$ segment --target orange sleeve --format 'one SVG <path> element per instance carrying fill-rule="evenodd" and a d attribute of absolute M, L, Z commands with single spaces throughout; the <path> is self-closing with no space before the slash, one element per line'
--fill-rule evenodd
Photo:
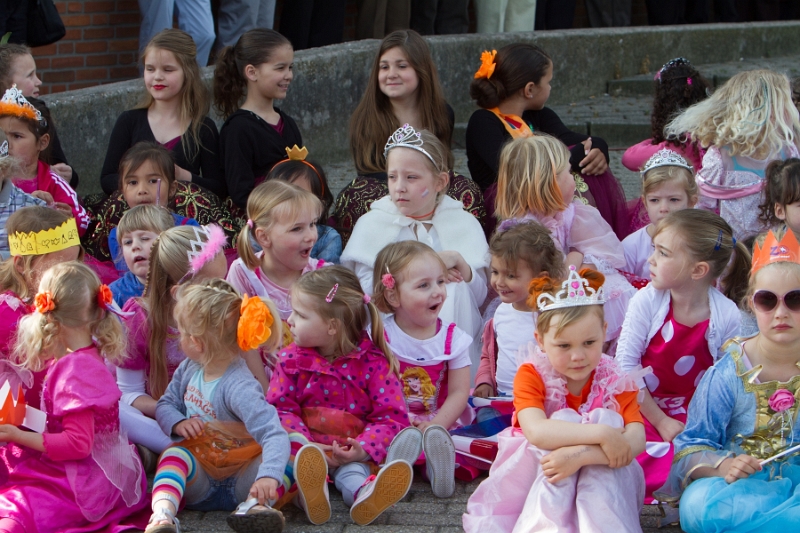
<path fill-rule="evenodd" d="M 516 374 L 514 381 L 513 389 L 515 413 L 531 407 L 538 408 L 544 411 L 545 388 L 543 381 L 532 364 L 527 363 L 520 366 Z M 514 427 L 519 427 L 515 416 L 513 422 Z"/>
<path fill-rule="evenodd" d="M 624 424 L 634 423 L 636 422 L 644 424 L 643 418 L 640 412 L 640 409 L 637 397 L 638 395 L 638 391 L 627 391 L 615 396 L 615 398 L 619 404 L 619 411 L 624 420 Z"/>

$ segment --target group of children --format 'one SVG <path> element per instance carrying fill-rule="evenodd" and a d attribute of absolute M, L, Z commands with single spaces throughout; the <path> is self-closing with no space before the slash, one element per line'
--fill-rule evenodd
<path fill-rule="evenodd" d="M 47 108 L 30 103 L 17 79 L 0 102 L 0 127 L 8 139 L 0 164 L 10 215 L 4 223 L 8 258 L 0 264 L 0 373 L 17 405 L 41 406 L 47 417 L 45 432 L 27 431 L 5 415 L 0 430 L 0 532 L 145 528 L 148 533 L 177 531 L 179 508 L 231 511 L 227 523 L 236 531 L 281 531 L 285 523 L 280 508 L 292 500 L 314 525 L 330 520 L 329 480 L 341 492 L 355 524 L 368 525 L 409 491 L 416 470 L 440 499 L 454 495 L 456 479 L 471 480 L 490 470 L 467 504 L 465 531 L 637 531 L 643 503 L 666 502 L 666 521 L 680 520 L 685 531 L 776 529 L 791 524 L 798 508 L 795 427 L 800 339 L 796 314 L 800 309 L 800 158 L 800 119 L 785 76 L 766 71 L 741 72 L 710 96 L 694 94 L 706 83 L 685 59 L 672 60 L 656 75 L 655 136 L 625 155 L 643 174 L 642 204 L 629 209 L 615 195 L 604 142 L 572 133 L 545 107 L 555 66 L 547 54 L 528 44 L 485 53 L 470 90 L 480 106 L 468 129 L 468 153 L 475 183 L 452 172 L 452 111 L 444 100 L 424 41 L 408 31 L 404 43 L 382 48 L 360 114 L 379 109 L 350 140 L 364 172 L 336 202 L 347 239 L 325 224 L 334 200 L 320 166 L 308 160 L 296 122 L 272 104 L 284 96 L 292 77 L 292 48 L 281 35 L 253 29 L 220 55 L 213 98 L 227 120 L 219 134 L 211 120 L 190 37 L 177 30 L 164 30 L 144 51 L 146 99 L 141 108 L 122 114 L 113 131 L 103 177 L 103 217 L 91 219 L 68 184 L 74 172 L 42 163 L 52 125 Z M 451 432 L 482 425 L 481 399 L 513 407 L 513 418 L 483 436 L 497 442 L 496 457 L 488 461 L 455 447 Z M 482 190 L 498 224 L 494 231 L 472 207 Z M 113 263 L 113 276 L 83 250 L 87 236 Z M 662 120 L 687 98 L 698 99 L 679 115 Z M 146 472 L 154 473 L 149 513 Z"/>

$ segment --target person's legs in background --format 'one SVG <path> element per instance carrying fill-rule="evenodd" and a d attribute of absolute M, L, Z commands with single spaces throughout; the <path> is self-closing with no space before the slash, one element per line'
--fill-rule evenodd
<path fill-rule="evenodd" d="M 310 22 L 310 30 L 308 40 L 308 48 L 317 47 L 340 43 L 343 41 L 345 10 L 346 10 L 346 0 L 315 0 L 313 11 Z"/>
<path fill-rule="evenodd" d="M 175 8 L 177 15 L 179 28 L 189 34 L 193 39 L 197 48 L 197 62 L 201 68 L 207 66 L 210 52 L 215 40 L 214 23 L 211 11 L 210 0 L 175 0 Z M 168 27 L 172 27 L 171 19 Z"/>
<path fill-rule="evenodd" d="M 438 7 L 435 24 L 435 33 L 438 35 L 467 33 L 469 29 L 469 21 L 468 6 L 469 0 L 438 0 Z"/>
<path fill-rule="evenodd" d="M 577 0 L 537 0 L 537 6 L 535 22 L 535 30 L 571 29 L 573 26 L 575 11 Z"/>
<path fill-rule="evenodd" d="M 281 15 L 279 32 L 289 40 L 295 50 L 305 49 L 309 47 L 309 42 L 311 26 L 311 20 L 314 9 L 315 0 L 292 0 L 283 3 L 283 9 Z"/>
<path fill-rule="evenodd" d="M 139 54 L 141 57 L 142 52 L 153 36 L 165 29 L 172 28 L 174 8 L 174 0 L 138 0 L 141 18 L 139 37 Z"/>
<path fill-rule="evenodd" d="M 382 39 L 385 26 L 386 16 L 387 0 L 357 0 L 358 16 L 356 30 L 356 39 L 371 39 L 373 38 Z"/>
<path fill-rule="evenodd" d="M 384 36 L 389 34 L 394 31 L 407 29 L 409 28 L 411 13 L 411 0 L 389 0 L 386 5 L 385 16 Z"/>
<path fill-rule="evenodd" d="M 509 0 L 506 9 L 504 31 L 509 32 L 518 32 L 523 31 L 530 32 L 534 30 L 537 0 Z"/>
<path fill-rule="evenodd" d="M 11 34 L 8 43 L 25 44 L 27 39 L 27 22 L 28 2 L 21 0 L 6 0 L 0 3 L 0 36 L 10 32 Z"/>
<path fill-rule="evenodd" d="M 410 28 L 416 31 L 422 35 L 435 35 L 435 24 L 437 17 L 437 8 L 438 0 L 411 0 L 411 9 Z"/>
<path fill-rule="evenodd" d="M 504 31 L 506 10 L 508 4 L 508 0 L 474 0 L 475 12 L 477 23 L 477 33 L 500 33 Z"/>
<path fill-rule="evenodd" d="M 254 19 L 254 7 L 253 3 L 259 0 L 220 0 L 217 21 L 219 47 L 234 46 L 242 34 L 253 28 L 252 23 Z"/>
<path fill-rule="evenodd" d="M 276 0 L 259 0 L 256 4 L 258 11 L 255 20 L 255 27 L 260 28 L 272 29 L 274 25 L 274 19 L 276 7 Z"/>

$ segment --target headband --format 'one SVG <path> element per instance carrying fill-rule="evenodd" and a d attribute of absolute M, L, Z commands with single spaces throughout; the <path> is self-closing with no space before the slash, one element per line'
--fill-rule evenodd
<path fill-rule="evenodd" d="M 399 147 L 409 148 L 424 154 L 433 164 L 435 168 L 439 168 L 439 166 L 429 152 L 424 149 L 420 133 L 415 131 L 413 127 L 405 123 L 402 127 L 397 129 L 389 138 L 384 149 L 384 158 L 388 157 L 388 152 L 392 149 Z"/>
<path fill-rule="evenodd" d="M 40 126 L 47 127 L 47 122 L 43 117 L 40 111 L 33 106 L 24 96 L 14 83 L 11 88 L 6 91 L 0 101 L 0 116 L 12 116 L 20 119 L 38 122 Z"/>
<path fill-rule="evenodd" d="M 324 195 L 325 191 L 325 186 L 322 178 L 317 168 L 306 160 L 309 152 L 305 146 L 300 148 L 295 144 L 292 148 L 284 147 L 287 154 L 287 159 L 282 160 L 273 165 L 271 171 L 283 163 L 291 161 L 298 161 L 304 164 L 313 170 L 316 175 L 317 175 L 321 189 L 321 195 Z"/>
<path fill-rule="evenodd" d="M 40 255 L 59 251 L 81 244 L 76 223 L 74 218 L 69 218 L 61 225 L 55 228 L 34 232 L 8 234 L 8 240 L 11 256 L 17 256 Z"/>
<path fill-rule="evenodd" d="M 188 271 L 179 282 L 180 283 L 188 278 L 193 277 L 221 251 L 227 243 L 227 239 L 222 228 L 214 224 L 210 224 L 205 226 L 191 226 L 195 234 L 195 238 L 190 241 L 190 248 L 187 252 L 189 267 Z M 205 240 L 201 237 L 205 235 Z"/>
<path fill-rule="evenodd" d="M 659 72 L 654 76 L 654 80 L 661 82 L 662 80 L 662 76 L 668 69 L 679 66 L 685 66 L 691 68 L 693 68 L 690 62 L 686 59 L 682 57 L 678 57 L 673 59 L 672 59 L 663 65 Z M 691 85 L 692 83 L 691 78 L 687 76 L 687 84 Z"/>
<path fill-rule="evenodd" d="M 237 342 L 239 347 L 244 351 L 254 350 L 266 342 L 271 336 L 271 328 L 274 322 L 274 318 L 267 305 L 257 296 L 251 298 L 245 294 L 242 298 L 242 302 L 240 308 L 240 316 L 237 327 Z"/>

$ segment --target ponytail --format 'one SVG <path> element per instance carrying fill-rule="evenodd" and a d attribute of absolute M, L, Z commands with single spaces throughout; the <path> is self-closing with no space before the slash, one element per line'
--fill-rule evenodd
<path fill-rule="evenodd" d="M 734 246 L 733 257 L 726 274 L 721 282 L 724 295 L 739 305 L 743 302 L 745 296 L 748 290 L 749 280 L 749 274 L 751 266 L 751 255 L 747 247 L 744 243 L 737 241 Z"/>
<path fill-rule="evenodd" d="M 233 46 L 226 46 L 220 53 L 217 59 L 213 79 L 214 106 L 223 119 L 226 119 L 239 108 L 240 103 L 245 94 L 246 86 L 246 81 L 236 64 Z"/>

